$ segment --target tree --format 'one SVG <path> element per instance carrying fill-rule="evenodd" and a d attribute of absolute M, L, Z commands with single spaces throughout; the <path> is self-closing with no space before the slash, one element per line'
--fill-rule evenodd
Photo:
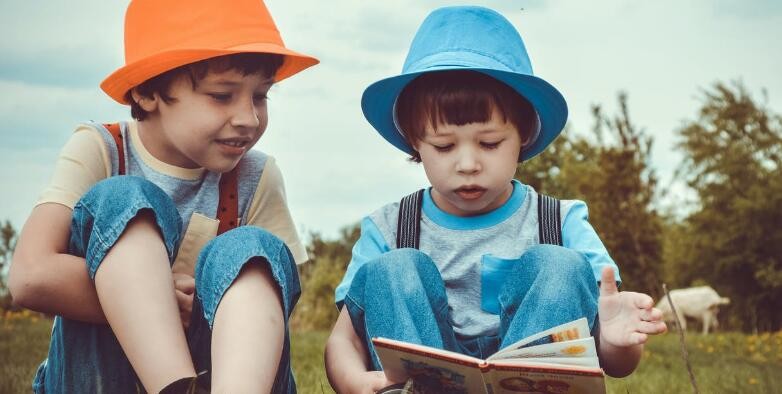
<path fill-rule="evenodd" d="M 630 122 L 626 94 L 620 93 L 618 97 L 620 113 L 611 119 L 604 115 L 600 106 L 593 106 L 595 125 L 592 131 L 596 143 L 583 137 L 563 135 L 538 157 L 520 165 L 517 171 L 517 178 L 543 192 L 562 198 L 580 199 L 587 202 L 590 214 L 590 222 L 600 236 L 612 257 L 619 265 L 623 282 L 623 289 L 641 291 L 657 296 L 660 292 L 659 280 L 662 272 L 662 220 L 652 205 L 656 195 L 657 180 L 649 161 L 653 139 Z"/>
<path fill-rule="evenodd" d="M 10 262 L 16 243 L 17 234 L 10 222 L 7 219 L 0 229 L 0 294 L 5 293 L 6 287 L 4 274 Z"/>
<path fill-rule="evenodd" d="M 351 259 L 353 244 L 357 241 L 360 234 L 360 228 L 357 224 L 342 229 L 339 238 L 335 240 L 325 240 L 318 234 L 312 234 L 308 250 L 311 261 L 301 266 L 299 271 L 302 288 L 302 296 L 296 308 L 296 312 L 291 322 L 292 326 L 301 329 L 330 329 L 337 317 L 338 313 L 334 303 L 334 291 L 341 280 Z"/>
<path fill-rule="evenodd" d="M 780 330 L 782 324 L 782 245 L 782 119 L 754 100 L 741 83 L 729 85 L 718 83 L 704 93 L 703 103 L 696 120 L 691 121 L 679 130 L 680 140 L 678 146 L 686 155 L 678 170 L 678 176 L 697 192 L 700 204 L 692 214 L 686 218 L 680 229 L 686 236 L 671 252 L 675 269 L 684 285 L 696 282 L 706 282 L 731 299 L 731 322 L 733 326 L 748 330 Z"/>
<path fill-rule="evenodd" d="M 657 297 L 661 293 L 660 282 L 662 271 L 662 252 L 663 230 L 661 217 L 653 206 L 657 191 L 657 178 L 651 166 L 650 159 L 653 139 L 630 122 L 626 93 L 620 93 L 618 97 L 620 113 L 612 119 L 604 117 L 599 106 L 594 106 L 595 132 L 599 141 L 606 141 L 603 134 L 606 130 L 614 141 L 600 144 L 597 167 L 601 170 L 596 181 L 585 183 L 585 194 L 593 197 L 594 225 L 603 238 L 613 257 L 622 269 L 625 288 L 645 292 Z"/>

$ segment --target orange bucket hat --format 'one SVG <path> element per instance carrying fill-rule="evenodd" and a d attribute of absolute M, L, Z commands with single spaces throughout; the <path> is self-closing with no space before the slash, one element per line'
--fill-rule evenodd
<path fill-rule="evenodd" d="M 232 0 L 228 2 L 217 0 L 133 0 L 128 7 L 125 18 L 125 65 L 107 77 L 100 86 L 111 97 L 119 103 L 126 104 L 125 95 L 131 89 L 149 79 L 177 67 L 218 56 L 240 53 L 268 53 L 284 55 L 284 63 L 275 75 L 275 83 L 318 63 L 316 58 L 295 52 L 286 48 L 271 16 L 262 0 Z"/>

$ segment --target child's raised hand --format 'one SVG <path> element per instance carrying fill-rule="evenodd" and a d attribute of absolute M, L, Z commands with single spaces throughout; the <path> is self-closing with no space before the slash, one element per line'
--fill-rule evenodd
<path fill-rule="evenodd" d="M 178 305 L 183 326 L 186 330 L 189 326 L 192 309 L 193 298 L 195 290 L 195 281 L 192 276 L 182 273 L 173 273 L 174 284 L 177 302 Z"/>
<path fill-rule="evenodd" d="M 605 267 L 602 272 L 598 310 L 600 325 L 600 340 L 605 341 L 614 346 L 625 347 L 646 343 L 649 335 L 659 334 L 665 332 L 667 328 L 662 319 L 662 312 L 658 309 L 653 307 L 653 299 L 646 294 L 626 291 L 619 292 L 616 283 L 612 267 Z"/>

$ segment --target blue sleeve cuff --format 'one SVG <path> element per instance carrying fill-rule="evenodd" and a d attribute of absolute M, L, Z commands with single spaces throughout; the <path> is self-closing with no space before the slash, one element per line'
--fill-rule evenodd
<path fill-rule="evenodd" d="M 608 265 L 613 268 L 617 285 L 621 283 L 618 267 L 611 257 L 594 229 L 588 221 L 588 210 L 586 204 L 582 201 L 572 201 L 572 205 L 565 215 L 562 225 L 563 246 L 570 249 L 575 250 L 583 254 L 591 264 L 596 281 L 600 282 L 602 269 Z"/>

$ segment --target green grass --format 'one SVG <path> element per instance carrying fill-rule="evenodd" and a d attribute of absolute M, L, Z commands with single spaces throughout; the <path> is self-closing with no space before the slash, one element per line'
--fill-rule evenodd
<path fill-rule="evenodd" d="M 14 314 L 6 313 L 0 317 L 0 393 L 31 393 L 31 380 L 37 367 L 44 358 L 47 352 L 49 339 L 51 331 L 51 319 L 40 319 L 28 314 Z"/>
<path fill-rule="evenodd" d="M 319 331 L 299 332 L 294 331 L 291 336 L 292 358 L 292 363 L 297 384 L 298 391 L 305 394 L 314 393 L 333 393 L 326 376 L 323 364 L 323 357 L 326 340 L 328 336 L 328 332 Z"/>
<path fill-rule="evenodd" d="M 687 340 L 690 359 L 701 393 L 777 393 L 781 392 L 779 375 L 782 370 L 782 332 L 774 334 L 749 335 L 737 333 L 724 333 L 708 336 L 688 333 Z M 7 314 L 0 318 L 0 393 L 29 393 L 31 380 L 37 366 L 46 355 L 51 326 L 51 320 L 37 318 L 30 314 Z M 662 392 L 683 393 L 692 392 L 685 364 L 680 355 L 679 341 L 676 335 L 668 334 L 652 339 L 647 347 L 640 366 L 633 375 L 624 379 L 608 379 L 609 393 L 658 393 Z M 292 360 L 299 391 L 303 393 L 332 393 L 322 365 L 324 344 L 328 333 L 316 331 L 292 333 Z"/>

